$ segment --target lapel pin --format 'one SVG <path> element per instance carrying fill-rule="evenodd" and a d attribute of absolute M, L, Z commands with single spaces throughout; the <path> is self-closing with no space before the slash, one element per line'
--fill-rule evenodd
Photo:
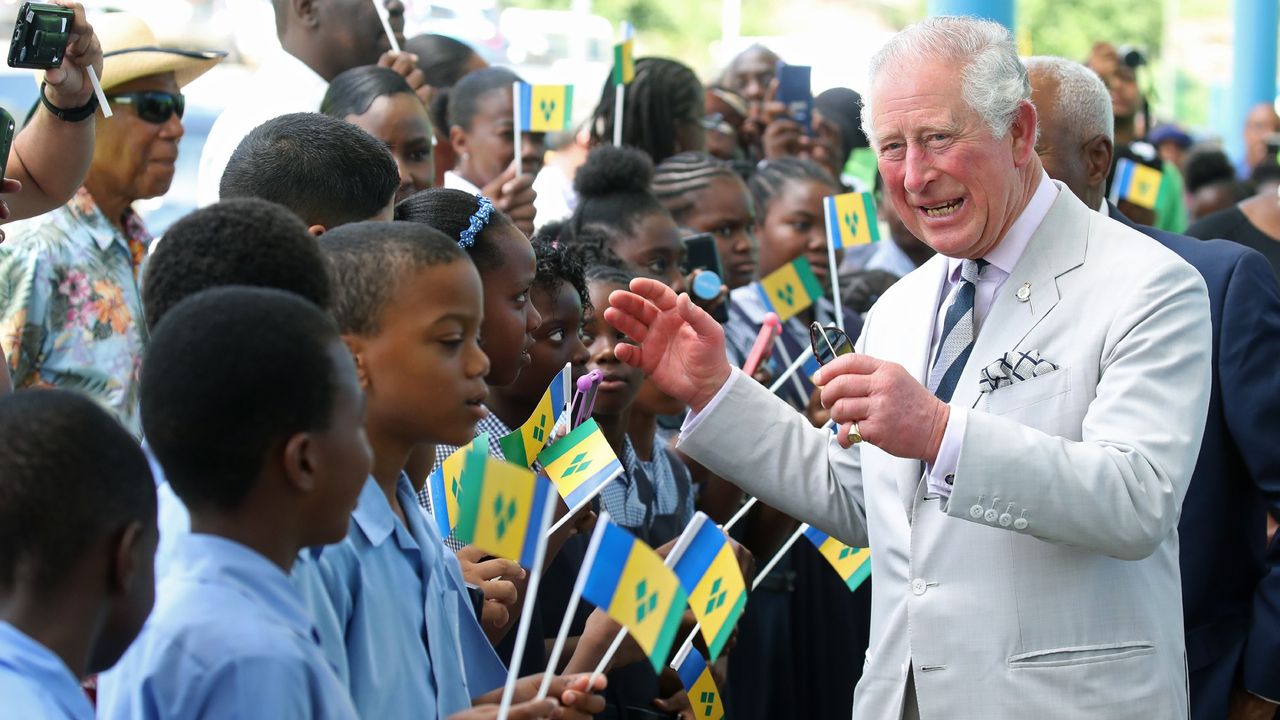
<path fill-rule="evenodd" d="M 1019 287 L 1015 294 L 1016 297 L 1019 302 L 1028 302 L 1031 295 L 1031 284 L 1028 282 Z"/>

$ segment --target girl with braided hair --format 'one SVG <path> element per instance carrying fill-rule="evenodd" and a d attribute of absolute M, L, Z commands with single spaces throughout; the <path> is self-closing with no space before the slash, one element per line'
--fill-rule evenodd
<path fill-rule="evenodd" d="M 724 273 L 724 282 L 731 290 L 749 284 L 754 278 L 756 270 L 754 226 L 756 218 L 751 196 L 746 185 L 728 164 L 704 152 L 686 152 L 671 157 L 656 166 L 652 186 L 653 193 L 672 215 L 677 224 L 692 231 L 713 234 Z"/>
<path fill-rule="evenodd" d="M 681 152 L 701 150 L 705 147 L 705 131 L 702 124 L 704 113 L 704 88 L 693 70 L 677 61 L 663 58 L 642 58 L 636 61 L 634 81 L 626 85 L 623 122 L 623 145 L 636 148 L 646 153 L 655 164 Z M 616 111 L 614 86 L 610 77 L 605 83 L 601 98 L 590 121 L 591 142 L 592 146 L 612 143 Z"/>

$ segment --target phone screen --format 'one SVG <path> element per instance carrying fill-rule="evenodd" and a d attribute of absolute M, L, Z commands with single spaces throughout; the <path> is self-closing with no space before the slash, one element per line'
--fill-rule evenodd
<path fill-rule="evenodd" d="M 811 134 L 812 127 L 813 98 L 811 88 L 811 66 L 779 64 L 777 70 L 778 86 L 776 100 L 786 106 L 787 115 L 801 125 L 806 134 Z"/>

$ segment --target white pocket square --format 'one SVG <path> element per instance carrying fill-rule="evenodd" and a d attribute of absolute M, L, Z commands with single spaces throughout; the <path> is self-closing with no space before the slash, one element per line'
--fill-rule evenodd
<path fill-rule="evenodd" d="M 981 371 L 980 391 L 986 393 L 1019 382 L 1043 375 L 1058 369 L 1058 366 L 1046 360 L 1042 359 L 1038 350 L 1024 351 L 1011 351 L 990 364 Z"/>

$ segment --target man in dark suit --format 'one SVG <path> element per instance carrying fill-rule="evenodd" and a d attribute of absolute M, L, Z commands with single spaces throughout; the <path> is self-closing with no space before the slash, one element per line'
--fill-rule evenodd
<path fill-rule="evenodd" d="M 1266 511 L 1280 515 L 1280 376 L 1280 290 L 1264 257 L 1255 251 L 1225 240 L 1203 241 L 1133 223 L 1103 198 L 1104 187 L 1113 152 L 1111 108 L 1106 87 L 1088 68 L 1060 58 L 1031 58 L 1027 62 L 1040 128 L 1037 151 L 1049 176 L 1065 184 L 1086 204 L 1160 242 L 1199 270 L 1207 285 L 1211 309 L 1213 348 L 1213 380 L 1204 438 L 1179 525 L 1186 645 L 1193 719 L 1279 718 L 1280 688 L 1280 538 L 1266 547 Z"/>

